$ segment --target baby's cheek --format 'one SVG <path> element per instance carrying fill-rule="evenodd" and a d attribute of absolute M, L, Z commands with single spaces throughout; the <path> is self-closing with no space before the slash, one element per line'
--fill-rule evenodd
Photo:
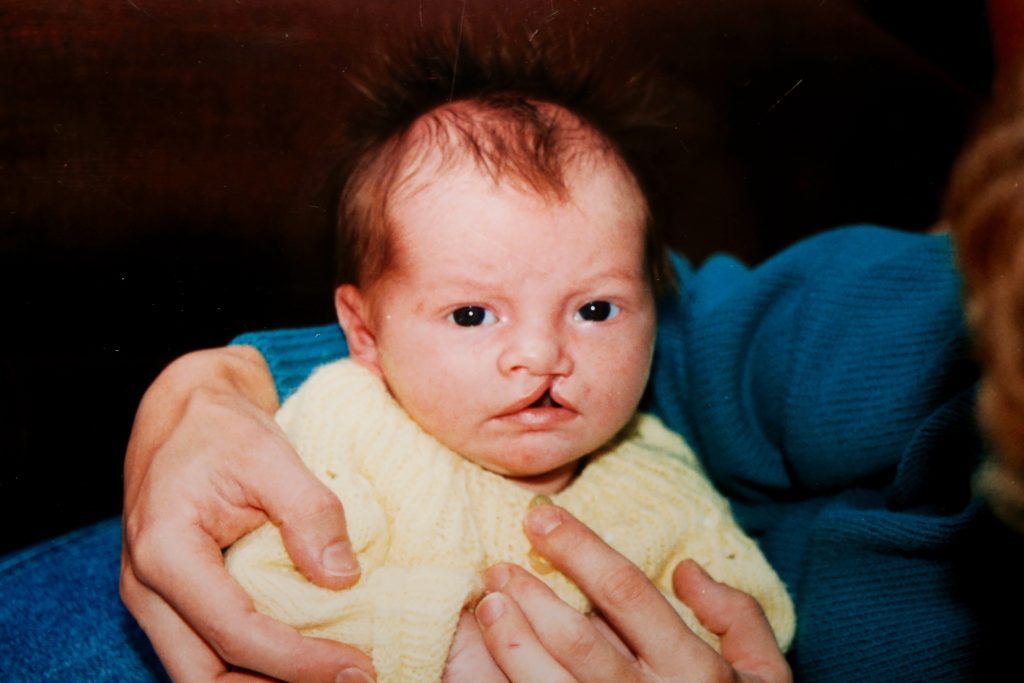
<path fill-rule="evenodd" d="M 601 349 L 600 362 L 596 364 L 600 371 L 600 378 L 607 382 L 614 383 L 623 388 L 634 388 L 636 384 L 645 382 L 650 369 L 653 346 L 634 331 L 617 336 L 614 343 L 605 346 Z"/>
<path fill-rule="evenodd" d="M 482 406 L 486 405 L 486 395 L 482 396 L 477 388 L 455 369 L 442 373 L 424 374 L 416 379 L 415 404 L 403 405 L 412 418 L 430 434 L 455 450 L 465 448 L 464 438 L 467 431 L 471 432 Z"/>

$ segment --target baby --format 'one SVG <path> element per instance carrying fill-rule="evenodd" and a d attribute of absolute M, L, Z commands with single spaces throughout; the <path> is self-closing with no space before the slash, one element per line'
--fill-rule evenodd
<path fill-rule="evenodd" d="M 227 554 L 228 567 L 253 598 L 256 608 L 310 635 L 337 639 L 371 653 L 380 681 L 439 681 L 460 613 L 482 595 L 482 571 L 497 562 L 513 562 L 531 569 L 565 601 L 584 612 L 590 604 L 574 585 L 533 553 L 520 525 L 529 505 L 551 501 L 566 508 L 647 573 L 693 629 L 714 646 L 716 640 L 671 593 L 671 572 L 682 559 L 693 558 L 716 578 L 753 595 L 764 609 L 783 650 L 792 639 L 796 619 L 787 592 L 752 540 L 744 535 L 685 443 L 653 417 L 636 413 L 650 370 L 656 322 L 655 300 L 672 287 L 667 251 L 654 234 L 647 200 L 634 174 L 611 140 L 571 110 L 512 90 L 456 100 L 434 107 L 364 151 L 353 167 L 340 198 L 341 280 L 334 301 L 352 358 L 321 367 L 283 406 L 277 418 L 307 464 L 345 503 L 350 537 L 363 569 L 359 584 L 334 592 L 308 583 L 290 562 L 275 526 L 268 524 L 236 543 Z"/>

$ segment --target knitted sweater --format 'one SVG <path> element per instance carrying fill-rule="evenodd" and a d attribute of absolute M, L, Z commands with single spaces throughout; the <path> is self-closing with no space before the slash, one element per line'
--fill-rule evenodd
<path fill-rule="evenodd" d="M 321 368 L 284 404 L 277 418 L 309 468 L 345 502 L 350 537 L 364 572 L 358 584 L 349 590 L 333 591 L 310 585 L 289 561 L 277 529 L 270 523 L 243 538 L 227 552 L 227 567 L 253 598 L 258 610 L 295 626 L 305 634 L 339 640 L 371 652 L 380 681 L 439 681 L 461 609 L 482 594 L 481 572 L 496 562 L 514 562 L 530 569 L 530 546 L 522 530 L 522 519 L 535 494 L 451 452 L 412 421 L 374 375 L 348 359 Z M 571 485 L 551 498 L 590 526 L 652 578 L 694 630 L 715 646 L 718 642 L 671 593 L 672 569 L 684 558 L 696 559 L 716 578 L 756 596 L 766 612 L 782 647 L 788 647 L 795 629 L 793 607 L 784 587 L 756 546 L 735 524 L 726 501 L 712 488 L 691 450 L 655 417 L 639 415 L 612 444 L 593 455 Z M 583 612 L 591 608 L 585 596 L 562 574 L 553 572 L 537 574 L 566 602 Z"/>
<path fill-rule="evenodd" d="M 824 233 L 792 247 L 755 269 L 727 257 L 713 257 L 698 270 L 676 257 L 681 293 L 662 304 L 647 409 L 692 445 L 715 486 L 728 497 L 739 522 L 756 540 L 793 595 L 800 624 L 789 657 L 797 680 L 819 683 L 998 680 L 1002 667 L 1019 647 L 1017 631 L 1003 627 L 1004 615 L 1024 609 L 1019 589 L 1019 568 L 1024 565 L 1024 539 L 1001 528 L 971 495 L 970 476 L 983 450 L 972 416 L 978 369 L 971 360 L 951 242 L 947 236 L 918 235 L 865 226 Z M 236 341 L 256 346 L 268 361 L 283 400 L 318 365 L 348 353 L 337 325 L 245 335 Z"/>

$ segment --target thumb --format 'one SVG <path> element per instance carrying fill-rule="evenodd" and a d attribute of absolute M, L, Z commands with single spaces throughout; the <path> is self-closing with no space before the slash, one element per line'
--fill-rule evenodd
<path fill-rule="evenodd" d="M 254 485 L 259 504 L 273 523 L 279 527 L 286 550 L 300 572 L 315 584 L 332 589 L 346 588 L 354 584 L 360 576 L 359 564 L 349 541 L 345 516 L 341 500 L 304 466 L 296 455 L 291 458 L 278 458 L 262 467 L 256 468 Z"/>

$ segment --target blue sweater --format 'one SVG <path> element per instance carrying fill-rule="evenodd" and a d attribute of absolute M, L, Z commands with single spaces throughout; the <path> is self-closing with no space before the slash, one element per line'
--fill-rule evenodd
<path fill-rule="evenodd" d="M 997 526 L 971 494 L 970 476 L 983 450 L 972 417 L 978 371 L 971 359 L 962 313 L 959 282 L 949 239 L 856 226 L 810 238 L 754 270 L 728 257 L 713 257 L 698 270 L 676 257 L 682 294 L 662 302 L 653 370 L 645 407 L 688 438 L 747 531 L 755 537 L 791 591 L 798 609 L 798 630 L 791 658 L 798 681 L 966 681 L 1000 671 L 1000 632 L 991 624 L 1016 573 L 1000 570 L 998 558 L 1021 558 L 1020 541 Z M 258 347 L 268 361 L 283 401 L 318 365 L 348 353 L 337 325 L 251 334 L 235 340 Z"/>

